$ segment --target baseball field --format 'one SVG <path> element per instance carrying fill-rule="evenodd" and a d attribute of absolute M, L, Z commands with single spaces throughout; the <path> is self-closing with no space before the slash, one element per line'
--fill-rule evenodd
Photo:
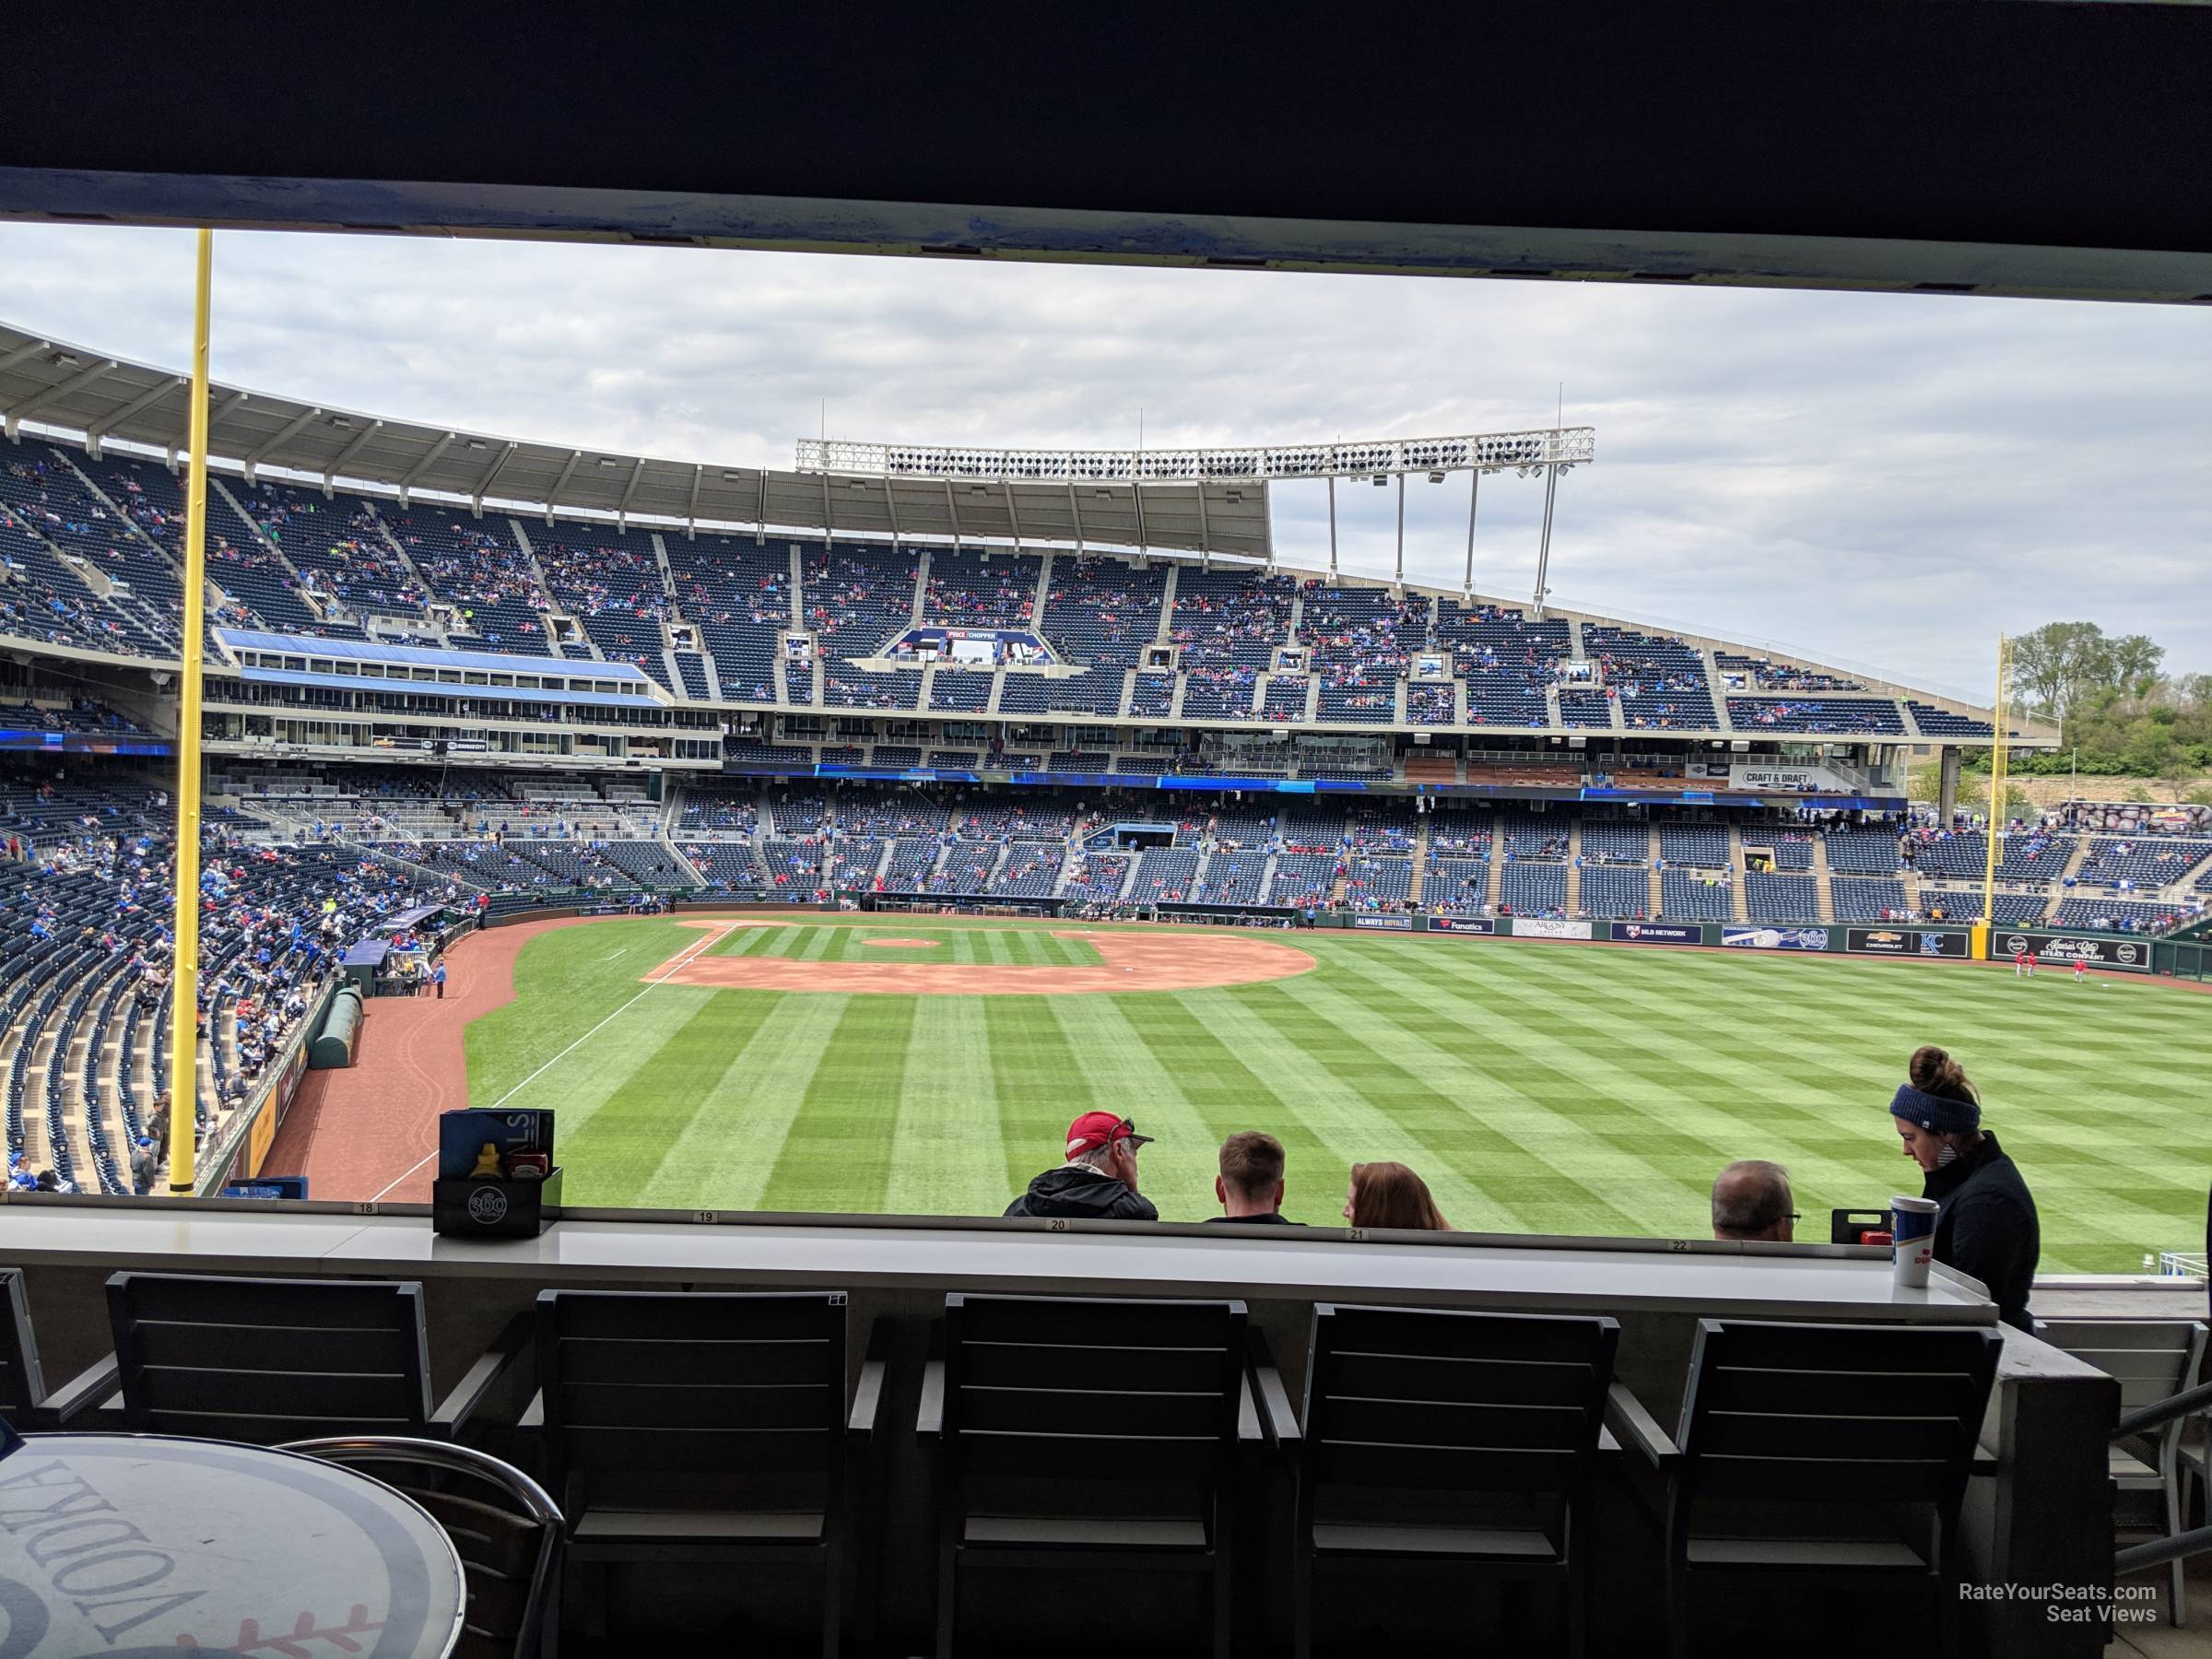
<path fill-rule="evenodd" d="M 569 1203 L 680 1208 L 994 1215 L 1058 1156 L 1069 1118 L 1094 1106 L 1124 1112 L 1158 1141 L 1142 1154 L 1142 1185 L 1169 1219 L 1213 1215 L 1213 1153 L 1226 1133 L 1257 1126 L 1279 1135 L 1289 1153 L 1288 1214 L 1315 1223 L 1337 1219 L 1351 1161 L 1398 1159 L 1427 1176 L 1447 1218 L 1461 1230 L 1705 1237 L 1711 1178 L 1732 1158 L 1770 1157 L 1791 1170 L 1805 1238 L 1826 1239 L 1827 1210 L 1919 1190 L 1884 1109 L 1913 1045 L 1937 1041 L 1958 1054 L 1984 1094 L 1985 1121 L 2019 1161 L 2042 1212 L 2044 1272 L 2139 1270 L 2145 1252 L 2202 1244 L 2212 1131 L 2200 1084 L 2212 1067 L 2212 1003 L 2178 986 L 2115 977 L 2016 982 L 2008 969 L 1450 938 L 872 918 L 849 924 L 682 917 L 554 925 L 516 943 L 496 931 L 464 944 L 512 962 L 512 997 L 465 1026 L 469 1103 L 556 1108 Z"/>

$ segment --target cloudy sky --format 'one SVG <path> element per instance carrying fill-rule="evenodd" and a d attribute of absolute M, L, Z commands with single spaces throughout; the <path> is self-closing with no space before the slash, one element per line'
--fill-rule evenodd
<path fill-rule="evenodd" d="M 2212 671 L 2212 314 L 2195 310 L 1991 300 L 1122 269 L 242 233 L 218 240 L 214 371 L 219 380 L 394 417 L 691 461 L 790 465 L 794 439 L 818 429 L 852 439 L 1076 446 L 1154 444 L 1437 435 L 1548 424 L 1563 383 L 1567 420 L 1598 428 L 1598 463 L 1562 480 L 1550 577 L 1556 602 L 1784 644 L 1985 698 L 1996 633 L 2073 618 L 2159 639 L 2171 671 Z M 191 240 L 185 232 L 0 226 L 0 318 L 105 352 L 183 368 L 190 346 Z M 1532 582 L 1542 487 L 1506 476 L 1485 486 L 1477 549 L 1477 587 L 1524 597 Z M 1455 585 L 1464 559 L 1466 489 L 1457 479 L 1408 488 L 1407 573 Z M 1394 552 L 1394 491 L 1339 488 L 1339 535 L 1346 569 L 1387 575 Z M 1326 563 L 1325 496 L 1311 485 L 1277 489 L 1276 534 L 1286 562 Z"/>

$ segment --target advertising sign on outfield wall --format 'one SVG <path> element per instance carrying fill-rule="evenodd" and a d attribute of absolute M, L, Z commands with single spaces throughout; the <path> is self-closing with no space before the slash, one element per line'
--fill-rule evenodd
<path fill-rule="evenodd" d="M 1473 935 L 1493 935 L 1496 931 L 1496 923 L 1488 918 L 1466 917 L 1452 915 L 1433 915 L 1428 920 L 1429 931 Z"/>
<path fill-rule="evenodd" d="M 1723 946 L 1763 949 L 1783 949 L 1825 951 L 1830 948 L 1830 931 L 1823 927 L 1731 927 L 1723 928 L 1722 940 Z"/>
<path fill-rule="evenodd" d="M 1611 941 L 1650 945 L 1694 946 L 1702 943 L 1702 928 L 1696 924 L 1676 924 L 1638 922 L 1615 922 L 1610 924 Z"/>
<path fill-rule="evenodd" d="M 1846 931 L 1846 948 L 1853 952 L 1902 956 L 1963 959 L 1969 957 L 1969 934 L 1899 926 L 1870 928 L 1853 927 Z"/>
<path fill-rule="evenodd" d="M 1568 940 L 1589 940 L 1593 938 L 1593 925 L 1590 922 L 1524 917 L 1516 916 L 1512 919 L 1512 936 Z"/>
<path fill-rule="evenodd" d="M 1357 929 L 1413 932 L 1414 921 L 1410 915 L 1357 915 L 1352 918 L 1352 926 Z"/>
<path fill-rule="evenodd" d="M 2125 937 L 2089 937 L 2020 931 L 2006 931 L 1992 935 L 1992 957 L 2008 958 L 2020 949 L 2036 952 L 2046 962 L 2071 963 L 2083 960 L 2095 967 L 2132 971 L 2149 971 L 2152 950 L 2150 941 Z"/>

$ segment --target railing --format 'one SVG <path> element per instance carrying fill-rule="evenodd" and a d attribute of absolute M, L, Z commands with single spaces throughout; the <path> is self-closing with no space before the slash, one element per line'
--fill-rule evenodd
<path fill-rule="evenodd" d="M 2121 1549 L 2115 1555 L 2115 1572 L 2123 1575 L 2212 1551 L 2212 1524 Z M 2203 1383 L 2121 1418 L 2109 1437 L 2114 1441 L 2147 1433 L 2200 1411 L 2212 1410 L 2212 1383 Z"/>

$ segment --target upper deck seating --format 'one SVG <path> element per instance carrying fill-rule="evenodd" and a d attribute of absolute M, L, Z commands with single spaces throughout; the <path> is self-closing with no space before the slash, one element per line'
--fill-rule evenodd
<path fill-rule="evenodd" d="M 1108 670 L 1135 666 L 1143 647 L 1158 638 L 1167 567 L 1142 568 L 1130 561 L 1111 556 L 1054 557 L 1042 625 L 1047 641 L 1065 660 L 1090 664 Z"/>

